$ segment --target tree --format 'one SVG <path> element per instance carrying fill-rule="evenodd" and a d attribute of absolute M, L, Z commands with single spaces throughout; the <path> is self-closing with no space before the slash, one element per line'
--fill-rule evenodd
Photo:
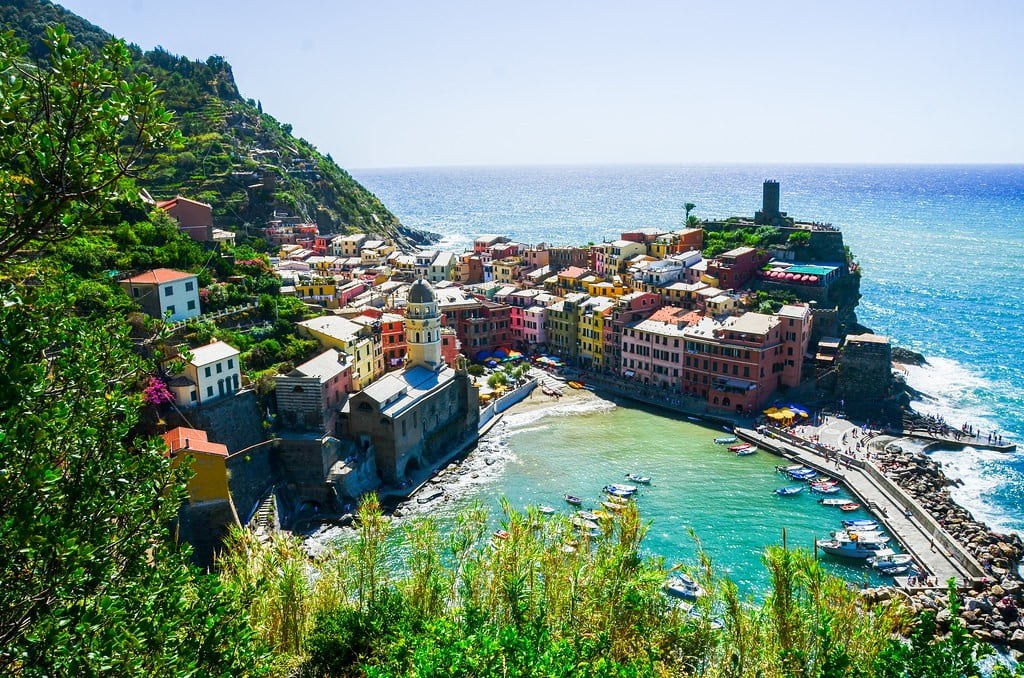
<path fill-rule="evenodd" d="M 691 202 L 687 202 L 684 204 L 685 216 L 685 222 L 689 223 L 690 214 L 693 209 L 697 206 Z"/>
<path fill-rule="evenodd" d="M 155 85 L 144 75 L 132 74 L 129 50 L 122 41 L 110 41 L 98 55 L 84 48 L 71 47 L 71 36 L 60 26 L 47 28 L 48 61 L 34 65 L 25 58 L 25 47 L 10 32 L 0 35 L 0 263 L 27 246 L 44 247 L 72 237 L 113 210 L 115 200 L 129 197 L 135 185 L 123 181 L 137 165 L 145 149 L 163 145 L 174 137 L 171 115 L 159 102 Z"/>

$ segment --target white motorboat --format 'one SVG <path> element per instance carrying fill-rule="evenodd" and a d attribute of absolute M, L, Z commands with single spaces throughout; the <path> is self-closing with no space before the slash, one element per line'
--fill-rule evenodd
<path fill-rule="evenodd" d="M 831 506 L 838 507 L 850 503 L 850 499 L 836 498 L 823 498 L 818 500 L 818 503 L 822 504 L 826 506 Z"/>
<path fill-rule="evenodd" d="M 906 566 L 908 567 L 913 564 L 913 555 L 902 553 L 888 553 L 874 556 L 869 562 L 874 569 L 885 572 L 891 570 Z"/>
<path fill-rule="evenodd" d="M 871 548 L 869 544 L 858 542 L 860 541 L 848 541 L 842 542 L 832 539 L 821 539 L 816 542 L 817 547 L 826 553 L 835 556 L 856 559 L 866 559 L 873 556 L 877 552 L 878 548 Z"/>
<path fill-rule="evenodd" d="M 665 591 L 670 595 L 688 600 L 695 600 L 705 594 L 703 590 L 690 576 L 680 573 L 671 577 L 665 585 Z"/>

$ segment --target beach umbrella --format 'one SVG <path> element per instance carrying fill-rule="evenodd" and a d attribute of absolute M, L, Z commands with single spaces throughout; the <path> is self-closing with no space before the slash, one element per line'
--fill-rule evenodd
<path fill-rule="evenodd" d="M 508 353 L 504 350 L 499 349 L 494 351 L 492 357 L 498 360 L 502 360 L 508 357 Z"/>
<path fill-rule="evenodd" d="M 497 361 L 493 359 L 489 359 L 486 363 L 487 366 L 492 368 L 497 366 L 498 362 Z"/>
<path fill-rule="evenodd" d="M 487 360 L 487 359 L 491 357 L 491 353 L 487 351 L 481 351 L 476 354 L 475 359 L 478 362 L 483 362 Z"/>
<path fill-rule="evenodd" d="M 810 282 L 818 282 L 819 280 L 819 276 L 814 275 L 810 275 L 812 276 L 809 276 L 810 280 Z"/>
<path fill-rule="evenodd" d="M 764 410 L 763 411 L 764 414 L 770 415 L 774 414 L 778 412 L 778 408 L 772 407 Z"/>

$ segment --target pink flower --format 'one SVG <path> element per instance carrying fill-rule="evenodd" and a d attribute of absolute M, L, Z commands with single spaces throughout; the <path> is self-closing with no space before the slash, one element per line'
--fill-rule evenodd
<path fill-rule="evenodd" d="M 143 400 L 146 404 L 159 405 L 173 401 L 174 397 L 166 385 L 161 379 L 151 376 L 146 387 L 143 391 Z"/>

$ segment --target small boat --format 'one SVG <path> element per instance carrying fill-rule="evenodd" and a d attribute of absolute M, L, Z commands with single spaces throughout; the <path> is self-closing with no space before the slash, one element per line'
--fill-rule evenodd
<path fill-rule="evenodd" d="M 808 481 L 817 478 L 817 472 L 811 469 L 800 471 L 792 471 L 787 473 L 791 478 L 795 480 Z"/>
<path fill-rule="evenodd" d="M 602 506 L 610 511 L 616 512 L 621 511 L 625 508 L 626 505 L 608 501 L 599 502 Z"/>
<path fill-rule="evenodd" d="M 803 487 L 797 486 L 790 486 L 776 489 L 775 492 L 777 495 L 784 496 L 790 496 L 798 494 L 803 491 Z"/>
<path fill-rule="evenodd" d="M 606 486 L 604 489 L 606 493 L 612 496 L 616 497 L 625 498 L 629 498 L 633 496 L 634 492 L 619 489 L 612 486 Z"/>
<path fill-rule="evenodd" d="M 569 381 L 568 384 L 569 387 L 579 390 L 584 388 L 584 384 L 583 382 L 575 381 Z"/>
<path fill-rule="evenodd" d="M 609 495 L 607 498 L 607 501 L 623 506 L 628 505 L 630 501 L 630 499 L 626 497 L 621 497 L 613 495 Z"/>
<path fill-rule="evenodd" d="M 705 594 L 703 590 L 690 576 L 680 573 L 671 577 L 665 585 L 665 591 L 670 595 L 688 600 L 695 600 Z"/>
<path fill-rule="evenodd" d="M 821 539 L 816 542 L 816 546 L 826 553 L 835 556 L 864 560 L 876 554 L 877 548 L 871 548 L 871 545 L 853 541 L 841 542 L 835 540 L 825 539 Z"/>
<path fill-rule="evenodd" d="M 850 512 L 855 511 L 860 508 L 860 504 L 856 503 L 847 503 L 839 507 L 841 511 Z"/>
<path fill-rule="evenodd" d="M 790 471 L 803 469 L 808 468 L 804 466 L 797 464 L 798 465 L 780 466 L 775 467 L 776 471 L 782 473 L 787 473 Z"/>
<path fill-rule="evenodd" d="M 538 506 L 538 511 L 543 515 L 551 515 L 555 513 L 556 509 L 552 507 L 544 505 Z"/>
<path fill-rule="evenodd" d="M 596 537 L 601 535 L 601 531 L 599 526 L 595 521 L 587 520 L 579 516 L 575 516 L 571 519 L 571 523 L 575 529 L 591 537 Z"/>
<path fill-rule="evenodd" d="M 812 484 L 810 488 L 811 492 L 822 494 L 836 494 L 842 490 L 837 486 L 831 485 L 821 486 Z"/>
<path fill-rule="evenodd" d="M 910 554 L 900 553 L 891 553 L 887 554 L 876 555 L 869 561 L 873 569 L 881 571 L 886 571 L 901 567 L 909 567 L 913 562 L 913 558 Z"/>
<path fill-rule="evenodd" d="M 494 537 L 502 540 L 506 540 L 510 537 L 510 533 L 503 529 L 498 529 L 493 534 Z"/>
<path fill-rule="evenodd" d="M 599 520 L 608 520 L 614 518 L 615 514 L 607 510 L 597 509 L 591 512 L 594 517 Z"/>
<path fill-rule="evenodd" d="M 651 480 L 651 477 L 639 475 L 639 474 L 630 473 L 626 475 L 626 478 L 636 483 L 643 484 L 650 484 Z"/>
<path fill-rule="evenodd" d="M 578 510 L 576 515 L 585 520 L 592 521 L 596 521 L 600 518 L 596 514 L 590 511 L 582 510 Z"/>
<path fill-rule="evenodd" d="M 827 478 L 823 478 L 809 482 L 813 486 L 823 486 L 825 487 L 838 486 L 839 482 L 835 480 Z"/>
<path fill-rule="evenodd" d="M 751 443 L 739 443 L 741 444 L 732 445 L 728 447 L 729 451 L 734 452 L 738 452 L 741 450 L 751 447 Z"/>
<path fill-rule="evenodd" d="M 843 526 L 849 529 L 860 529 L 864 530 L 878 528 L 879 526 L 877 521 L 870 519 L 856 519 L 854 520 L 842 520 L 841 522 Z M 852 502 L 846 501 L 844 505 L 850 504 Z"/>
<path fill-rule="evenodd" d="M 582 499 L 573 495 L 565 494 L 563 498 L 568 503 L 579 507 L 582 503 Z"/>
<path fill-rule="evenodd" d="M 746 448 L 735 452 L 736 456 L 748 456 L 756 453 L 759 449 L 755 446 L 750 446 Z"/>
<path fill-rule="evenodd" d="M 854 541 L 873 544 L 886 545 L 890 542 L 890 537 L 884 535 L 878 531 L 835 531 L 831 533 L 834 540 L 841 542 L 848 541 Z"/>
<path fill-rule="evenodd" d="M 738 439 L 736 436 L 729 436 L 725 437 L 714 438 L 714 443 L 723 445 L 736 443 Z"/>
<path fill-rule="evenodd" d="M 616 489 L 620 491 L 625 492 L 635 493 L 638 489 L 636 486 L 632 485 L 618 483 L 608 484 L 607 488 Z"/>
<path fill-rule="evenodd" d="M 850 499 L 840 498 L 823 498 L 818 500 L 818 503 L 822 504 L 826 506 L 831 506 L 838 507 L 850 503 Z"/>

